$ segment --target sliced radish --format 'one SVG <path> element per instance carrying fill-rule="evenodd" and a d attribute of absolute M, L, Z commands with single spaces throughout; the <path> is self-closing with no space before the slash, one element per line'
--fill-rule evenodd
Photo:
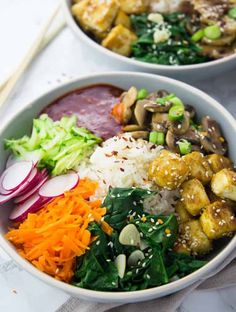
<path fill-rule="evenodd" d="M 33 195 L 35 196 L 32 196 L 26 201 L 22 204 L 21 205 L 17 205 L 12 211 L 9 217 L 10 220 L 17 222 L 21 221 L 27 217 L 28 213 L 33 213 L 39 210 L 45 203 L 49 201 L 49 199 L 46 199 L 41 197 L 37 194 Z"/>
<path fill-rule="evenodd" d="M 40 181 L 37 185 L 26 193 L 24 191 L 24 194 L 15 198 L 14 203 L 18 204 L 22 204 L 23 203 L 27 200 L 28 200 L 28 198 L 35 194 L 39 189 L 48 179 L 48 177 L 45 177 L 44 179 Z"/>
<path fill-rule="evenodd" d="M 31 173 L 27 179 L 28 184 L 27 185 L 25 189 L 23 189 L 19 195 L 20 196 L 28 192 L 29 191 L 36 186 L 39 182 L 40 181 L 42 180 L 40 172 L 36 169 L 38 168 L 33 168 L 32 172 Z"/>
<path fill-rule="evenodd" d="M 2 188 L 7 191 L 15 190 L 16 189 L 20 187 L 27 179 L 30 175 L 33 169 L 33 163 L 28 161 L 20 161 L 16 163 L 7 168 L 3 173 L 0 179 L 0 183 Z"/>
<path fill-rule="evenodd" d="M 57 176 L 47 181 L 39 190 L 39 195 L 43 197 L 51 198 L 63 195 L 65 192 L 70 190 L 77 186 L 77 185 L 79 181 L 79 175 L 73 172 L 63 175 Z"/>
<path fill-rule="evenodd" d="M 0 194 L 0 204 L 2 204 L 6 202 L 20 194 L 28 185 L 28 182 L 27 181 L 24 183 L 18 188 L 12 192 L 8 194 Z"/>
<path fill-rule="evenodd" d="M 22 160 L 21 158 L 14 155 L 15 154 L 10 154 L 7 160 L 6 164 L 6 168 L 8 168 L 12 165 L 20 161 L 22 161 Z"/>

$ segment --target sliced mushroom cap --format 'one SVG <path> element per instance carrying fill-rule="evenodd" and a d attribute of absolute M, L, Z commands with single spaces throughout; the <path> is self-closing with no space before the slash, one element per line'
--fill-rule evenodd
<path fill-rule="evenodd" d="M 153 115 L 152 113 L 152 118 L 151 123 L 152 129 L 156 131 L 160 131 L 167 132 L 168 128 L 169 119 L 168 118 L 168 114 L 164 113 L 154 113 Z"/>
<path fill-rule="evenodd" d="M 195 117 L 196 116 L 196 112 L 195 108 L 191 105 L 187 104 L 186 106 L 185 104 L 185 111 L 187 111 L 188 112 L 191 119 Z"/>
<path fill-rule="evenodd" d="M 147 116 L 148 112 L 147 111 L 144 107 L 145 103 L 145 100 L 141 100 L 137 101 L 134 109 L 134 114 L 135 120 L 136 120 L 138 125 L 142 127 L 146 124 L 145 123 Z"/>
<path fill-rule="evenodd" d="M 169 130 L 168 129 L 166 136 L 166 143 L 168 147 L 172 152 L 179 153 L 179 148 L 177 142 L 179 140 L 177 136 L 175 136 L 175 134 Z"/>
<path fill-rule="evenodd" d="M 160 104 L 153 101 L 147 100 L 142 100 L 145 101 L 144 107 L 147 111 L 154 112 L 168 112 L 172 105 L 172 103 L 168 102 L 165 103 L 167 104 Z"/>
<path fill-rule="evenodd" d="M 134 124 L 131 124 L 124 126 L 122 130 L 125 132 L 130 132 L 143 130 L 143 127 L 138 126 L 140 125 Z"/>
<path fill-rule="evenodd" d="M 128 107 L 125 105 L 124 104 L 123 109 L 122 124 L 124 125 L 128 124 L 128 123 L 130 120 L 132 116 L 132 110 Z"/>
<path fill-rule="evenodd" d="M 194 129 L 193 128 L 189 128 L 182 136 L 181 134 L 181 138 L 186 140 L 190 142 L 194 145 L 199 145 L 200 147 L 200 136 L 198 132 Z"/>
<path fill-rule="evenodd" d="M 190 117 L 188 112 L 186 112 L 184 113 L 184 117 L 183 119 L 179 121 L 175 121 L 169 122 L 169 130 L 170 130 L 174 133 L 180 135 L 185 133 L 189 129 L 190 123 Z"/>
<path fill-rule="evenodd" d="M 160 98 L 164 97 L 170 94 L 169 93 L 169 92 L 163 89 L 159 90 L 157 93 L 157 97 Z"/>
<path fill-rule="evenodd" d="M 123 93 L 121 96 L 121 102 L 123 102 L 126 107 L 129 108 L 134 104 L 137 98 L 138 92 L 136 88 L 132 86 L 128 91 Z"/>
<path fill-rule="evenodd" d="M 130 132 L 130 133 L 134 139 L 148 139 L 149 135 L 149 132 L 147 131 L 132 131 L 134 132 Z"/>
<path fill-rule="evenodd" d="M 226 153 L 227 149 L 227 143 L 222 136 L 222 134 L 219 126 L 217 122 L 209 117 L 210 116 L 204 116 L 202 120 L 202 124 L 204 131 L 201 135 L 201 144 L 207 153 L 214 153 L 218 154 L 223 155 Z"/>

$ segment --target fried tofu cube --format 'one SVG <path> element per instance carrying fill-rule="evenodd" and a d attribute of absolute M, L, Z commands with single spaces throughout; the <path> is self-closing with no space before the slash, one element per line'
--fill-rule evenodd
<path fill-rule="evenodd" d="M 211 188 L 214 193 L 218 196 L 223 198 L 230 199 L 234 201 L 236 201 L 236 172 L 232 171 L 228 169 L 223 169 L 215 174 L 212 179 L 211 184 Z"/>
<path fill-rule="evenodd" d="M 190 153 L 183 157 L 184 160 L 189 167 L 190 169 L 190 179 L 196 178 L 197 179 L 204 185 L 210 182 L 212 177 L 213 173 L 207 160 L 203 155 L 202 153 L 196 151 L 191 153 Z"/>
<path fill-rule="evenodd" d="M 179 224 L 182 224 L 186 222 L 191 220 L 193 218 L 191 214 L 188 212 L 183 203 L 184 202 L 178 201 L 175 207 L 175 210 L 177 214 L 177 217 Z"/>
<path fill-rule="evenodd" d="M 125 13 L 130 14 L 135 14 L 146 13 L 148 6 L 148 0 L 119 0 L 121 7 L 121 8 Z"/>
<path fill-rule="evenodd" d="M 127 28 L 127 29 L 131 29 L 131 22 L 129 17 L 124 11 L 120 10 L 119 11 L 114 23 L 116 26 L 119 25 L 121 25 Z"/>
<path fill-rule="evenodd" d="M 119 10 L 119 2 L 116 0 L 82 0 L 72 6 L 72 13 L 78 21 L 83 28 L 95 34 L 107 32 L 109 31 Z"/>
<path fill-rule="evenodd" d="M 200 218 L 200 222 L 204 232 L 210 239 L 218 239 L 227 234 L 228 233 L 235 232 L 236 230 L 236 219 L 233 212 L 232 208 L 225 203 L 221 201 L 217 201 L 205 207 L 202 214 Z"/>
<path fill-rule="evenodd" d="M 191 254 L 191 251 L 189 247 L 187 246 L 186 242 L 187 241 L 181 238 L 179 238 L 175 244 L 173 248 L 173 251 L 179 253 L 183 253 L 189 255 Z"/>
<path fill-rule="evenodd" d="M 181 236 L 182 242 L 186 242 L 187 245 L 190 249 L 192 253 L 196 255 L 200 255 L 208 253 L 212 248 L 212 242 L 207 236 L 204 232 L 199 221 L 200 220 L 192 220 L 190 221 L 185 223 L 183 227 L 182 228 Z"/>
<path fill-rule="evenodd" d="M 187 178 L 189 173 L 189 168 L 184 161 L 180 156 L 176 154 L 166 150 L 162 150 L 159 155 L 151 164 L 149 168 L 149 178 L 151 179 L 159 186 L 170 190 L 178 188 Z"/>
<path fill-rule="evenodd" d="M 131 31 L 125 27 L 121 25 L 118 25 L 113 28 L 107 36 L 102 42 L 102 46 L 117 53 L 125 56 L 129 56 L 131 52 L 132 43 L 137 39 L 136 35 Z"/>
<path fill-rule="evenodd" d="M 232 169 L 232 163 L 230 159 L 221 155 L 215 154 L 210 154 L 212 155 L 208 155 L 207 158 L 209 164 L 213 172 L 216 173 L 220 171 L 225 168 Z"/>
<path fill-rule="evenodd" d="M 191 180 L 184 182 L 182 186 L 181 193 L 181 200 L 187 210 L 191 215 L 196 216 L 200 214 L 202 208 L 203 208 L 210 203 L 209 199 L 203 185 L 202 184 L 198 179 L 191 179 Z"/>

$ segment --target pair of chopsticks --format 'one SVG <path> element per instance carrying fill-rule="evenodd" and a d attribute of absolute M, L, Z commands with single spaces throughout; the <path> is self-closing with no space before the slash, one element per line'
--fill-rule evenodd
<path fill-rule="evenodd" d="M 65 20 L 60 16 L 60 6 L 58 6 L 53 12 L 47 20 L 43 26 L 36 39 L 26 54 L 21 62 L 13 73 L 8 77 L 3 80 L 0 84 L 0 107 L 5 103 L 12 92 L 15 86 L 22 76 L 25 71 L 37 55 L 54 39 L 65 26 Z M 53 27 L 52 24 L 56 24 Z M 57 23 L 55 22 L 57 18 Z"/>

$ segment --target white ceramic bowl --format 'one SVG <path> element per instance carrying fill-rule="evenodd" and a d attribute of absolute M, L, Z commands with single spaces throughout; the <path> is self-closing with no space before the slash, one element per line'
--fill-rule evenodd
<path fill-rule="evenodd" d="M 0 171 L 4 169 L 6 159 L 8 155 L 3 146 L 4 139 L 14 137 L 20 137 L 30 131 L 32 124 L 32 119 L 38 115 L 40 111 L 57 98 L 75 89 L 93 84 L 108 83 L 126 89 L 133 85 L 139 88 L 147 88 L 150 92 L 162 88 L 174 93 L 186 103 L 191 104 L 195 107 L 199 118 L 205 115 L 210 115 L 220 123 L 224 134 L 229 144 L 230 157 L 236 164 L 236 147 L 235 143 L 236 131 L 236 125 L 235 120 L 226 109 L 213 99 L 201 91 L 181 82 L 168 78 L 160 76 L 148 74 L 127 72 L 115 72 L 111 73 L 98 74 L 77 79 L 71 82 L 64 84 L 40 97 L 15 114 L 10 120 L 1 122 L 0 127 Z M 75 287 L 57 280 L 41 272 L 20 256 L 15 249 L 4 237 L 9 224 L 8 218 L 11 208 L 9 204 L 0 208 L 0 245 L 21 267 L 36 277 L 48 284 L 65 291 L 73 296 L 75 296 L 92 301 L 105 302 L 120 302 L 124 303 L 142 301 L 160 297 L 173 293 L 190 285 L 195 282 L 205 278 L 214 271 L 214 269 L 236 248 L 236 236 L 227 243 L 215 250 L 214 254 L 211 254 L 209 263 L 197 271 L 181 279 L 166 285 L 145 290 L 130 292 L 106 292 L 94 291 Z"/>
<path fill-rule="evenodd" d="M 115 53 L 103 47 L 90 38 L 77 24 L 71 13 L 71 0 L 61 0 L 64 13 L 68 24 L 75 34 L 78 40 L 84 43 L 84 47 L 86 50 L 86 58 L 99 59 L 101 63 L 105 63 L 107 65 L 113 70 L 128 70 L 152 73 L 164 75 L 188 82 L 212 76 L 222 75 L 225 72 L 230 70 L 236 66 L 236 53 L 230 56 L 217 60 L 200 64 L 179 66 L 161 65 L 147 63 L 138 61 Z"/>

